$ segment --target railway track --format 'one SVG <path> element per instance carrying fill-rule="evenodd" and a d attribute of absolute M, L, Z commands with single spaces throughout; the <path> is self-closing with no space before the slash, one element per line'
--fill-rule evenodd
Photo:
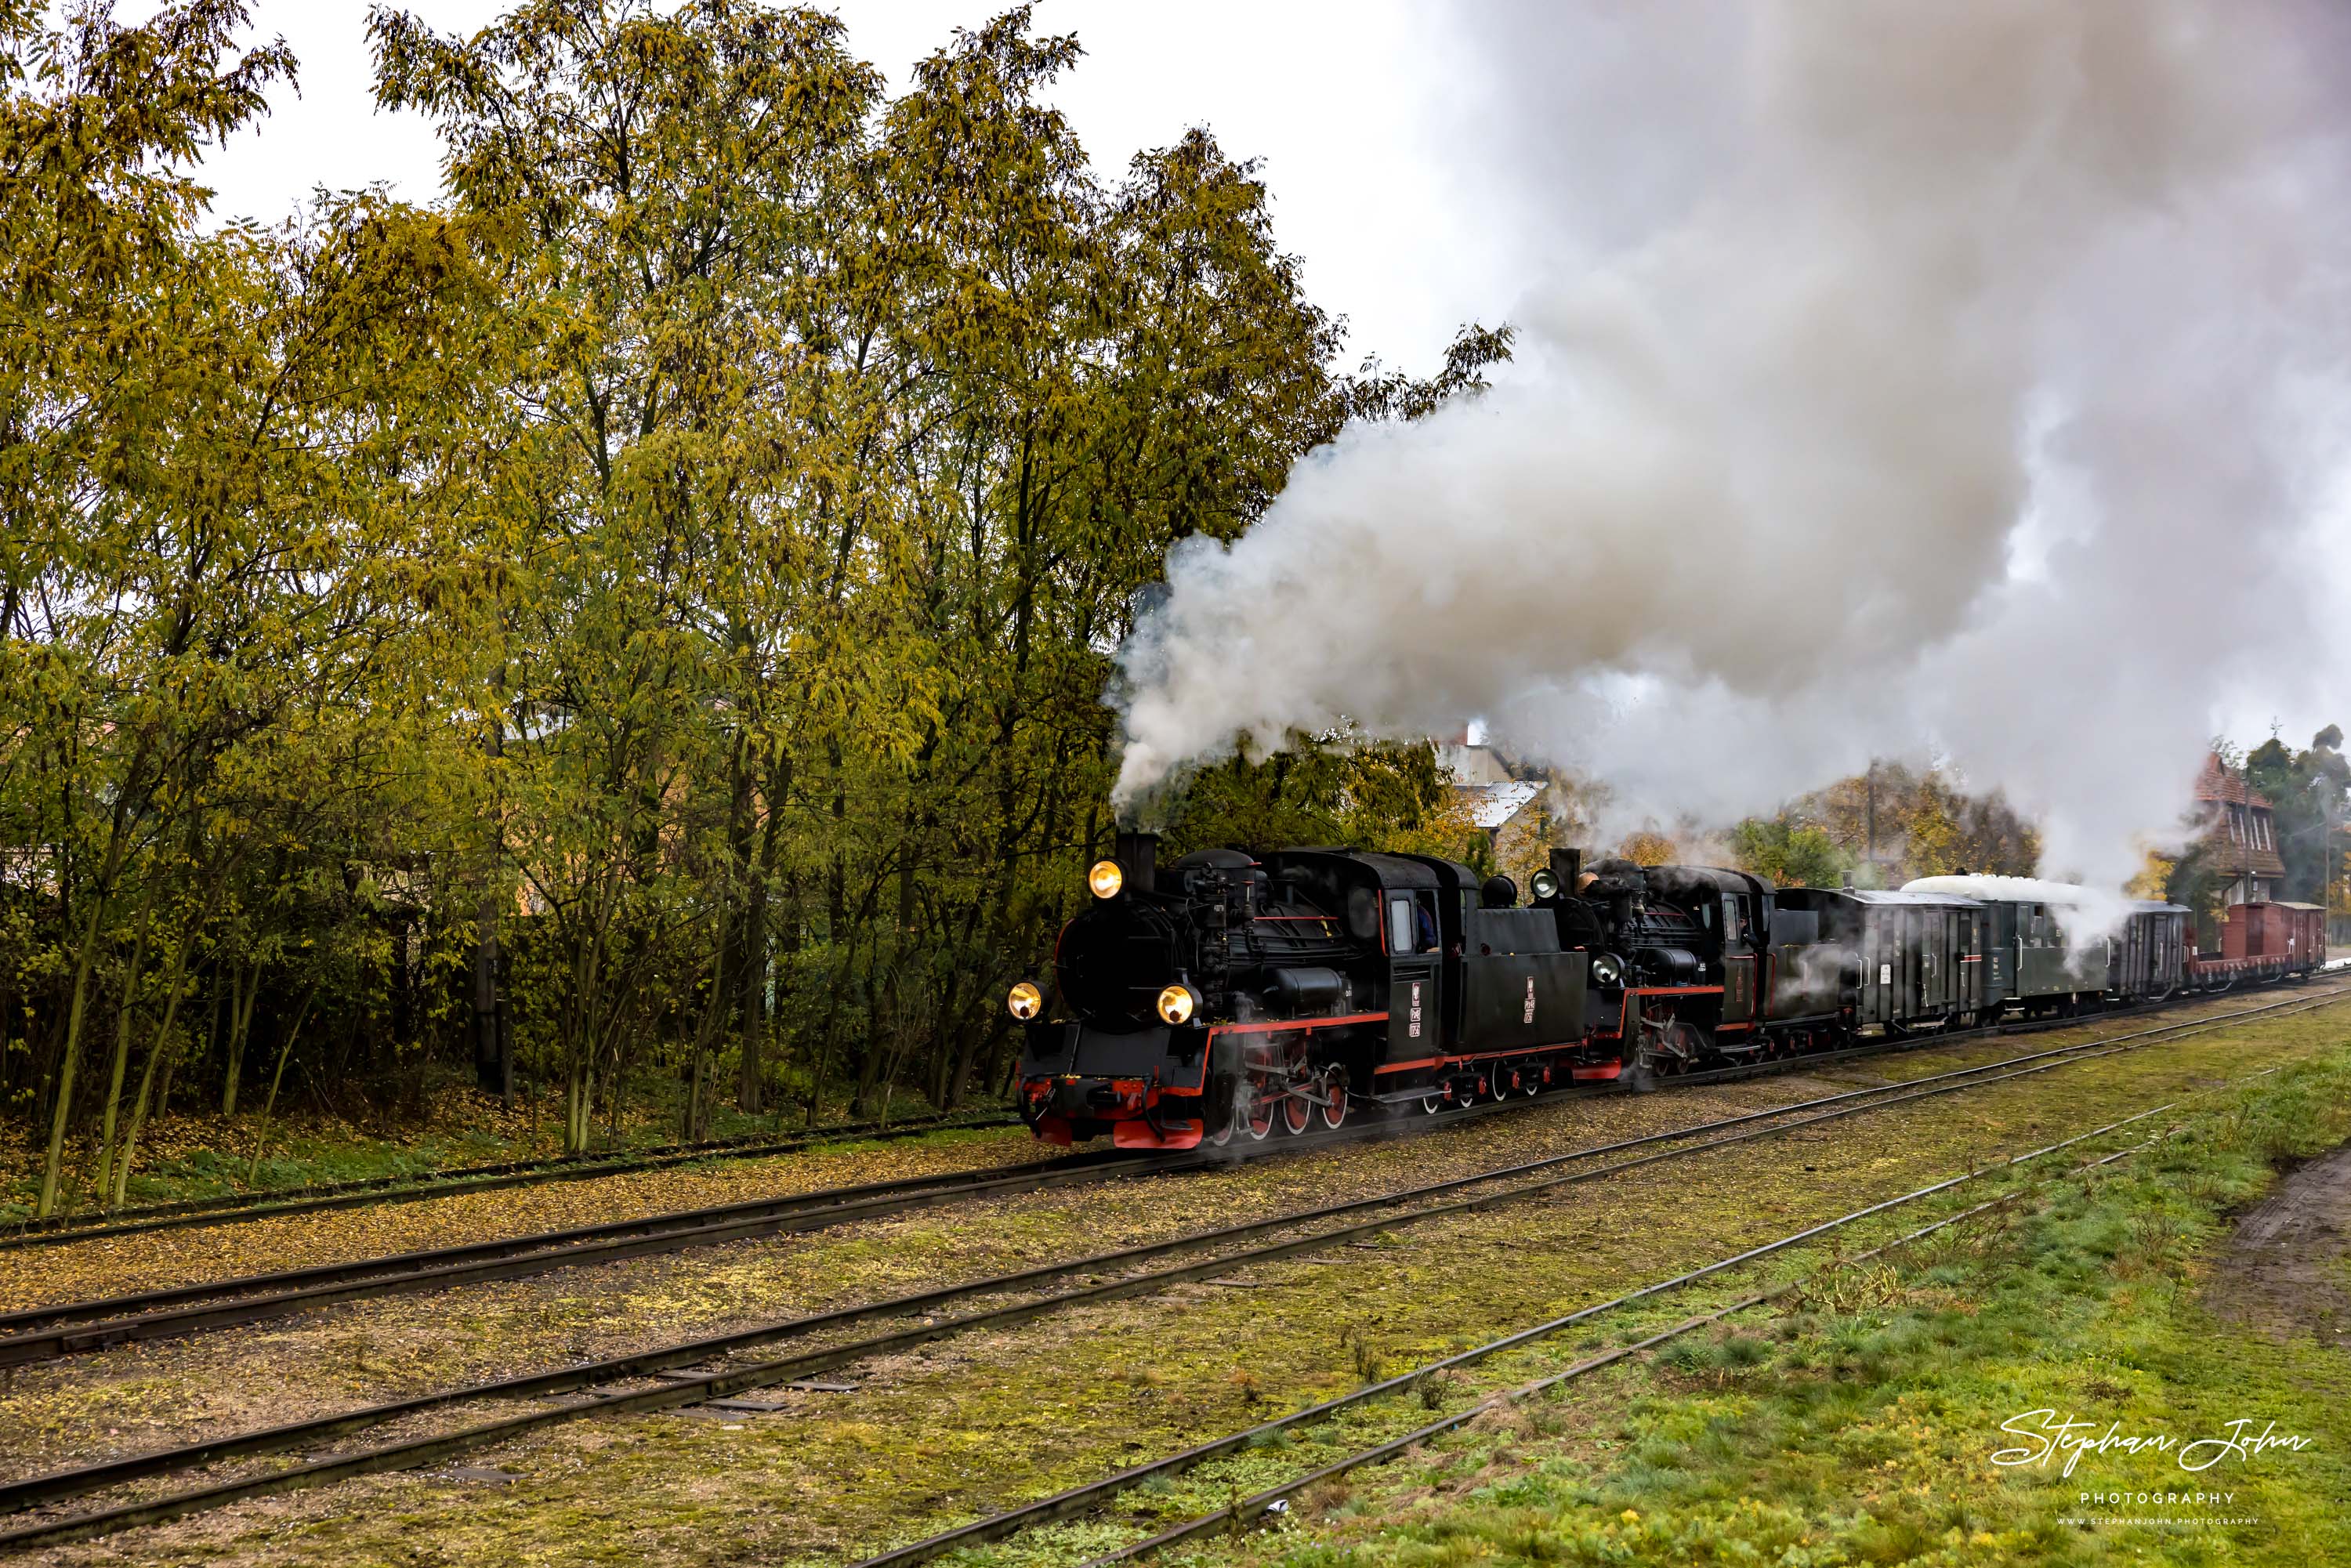
<path fill-rule="evenodd" d="M 1947 1193 L 1967 1183 L 2015 1168 L 2179 1107 L 2173 1103 L 1924 1186 L 1395 1375 L 1353 1393 L 1039 1500 L 861 1561 L 853 1568 L 910 1568 L 954 1551 L 998 1540 L 1102 1506 L 1135 1487 L 1173 1476 L 1284 1432 L 1307 1427 L 1351 1407 L 1411 1391 L 1435 1376 L 1462 1369 L 1876 1217 Z M 1790 1294 L 1802 1283 L 1792 1281 L 1691 1316 L 1637 1340 L 1579 1360 L 1561 1371 L 1504 1391 L 1381 1443 L 1084 1563 L 1081 1568 L 1102 1568 L 1144 1557 L 1208 1531 L 1264 1521 L 1278 1505 L 1322 1481 L 1403 1455 L 1413 1448 L 1459 1428 L 1493 1408 L 1532 1396 Z M 1938 1231 L 2003 1207 L 2018 1196 L 2011 1191 L 1853 1255 L 1847 1263 L 1874 1261 Z M 2141 1152 L 2155 1139 L 2078 1165 L 2071 1174 L 2083 1174 Z"/>
<path fill-rule="evenodd" d="M 1151 1167 L 1157 1158 L 1092 1154 L 1016 1166 L 897 1178 L 449 1247 L 166 1288 L 0 1314 L 0 1366 L 15 1365 L 135 1341 L 199 1333 L 364 1299 L 475 1283 L 697 1246 L 822 1228 L 977 1197 L 1107 1179 Z"/>
<path fill-rule="evenodd" d="M 210 1332 L 363 1300 L 455 1287 L 888 1217 L 945 1204 L 1147 1175 L 1175 1174 L 1225 1165 L 1234 1160 L 1405 1135 L 1420 1131 L 1428 1119 L 1408 1115 L 1261 1143 L 1176 1155 L 1092 1151 L 1017 1166 L 929 1175 L 764 1198 L 466 1244 L 177 1286 L 0 1313 L 0 1368 L 142 1341 Z M 1802 1071 L 1922 1043 L 1916 1038 L 1676 1077 L 1675 1084 L 1692 1086 Z M 2071 1025 L 2077 1020 L 2046 1020 L 1928 1038 L 1938 1044 L 1998 1032 L 2026 1033 Z M 1440 1113 L 1438 1120 L 1454 1122 L 1518 1108 L 1529 1101 L 1490 1101 Z M 1585 1098 L 1624 1092 L 1612 1085 L 1566 1090 L 1550 1098 Z M 2231 1019 L 2266 1009 L 2253 1007 L 2221 1016 Z"/>
<path fill-rule="evenodd" d="M 1565 1186 L 1881 1109 L 2025 1077 L 2234 1025 L 2247 1017 L 2307 1010 L 2351 995 L 2350 988 L 2001 1060 L 1902 1082 L 1855 1089 L 1389 1193 L 827 1312 L 589 1364 L 454 1388 L 322 1417 L 110 1460 L 0 1486 L 0 1511 L 81 1504 L 117 1486 L 247 1457 L 306 1452 L 375 1426 L 494 1399 L 567 1400 L 487 1422 L 335 1455 L 151 1499 L 33 1522 L 0 1534 L 0 1550 L 54 1544 L 183 1516 L 259 1496 L 382 1470 L 415 1468 L 590 1413 L 642 1413 L 719 1400 L 977 1329 L 1008 1326 L 1078 1305 L 1151 1291 L 1343 1243 L 1380 1231 L 1522 1199 Z M 1039 1291 L 1079 1279 L 1079 1287 L 747 1364 L 713 1367 L 720 1359 L 793 1339 L 814 1339 L 862 1322 L 927 1314 L 960 1301 Z M 1137 1266 L 1188 1252 L 1211 1255 L 1156 1270 Z"/>
<path fill-rule="evenodd" d="M 92 1215 L 16 1221 L 0 1238 L 0 1251 L 61 1245 L 167 1229 L 214 1226 L 333 1209 L 433 1199 L 454 1195 L 601 1177 L 711 1161 L 768 1157 L 843 1141 L 890 1141 L 968 1128 L 983 1130 L 1020 1125 L 1017 1115 L 939 1116 L 885 1126 L 876 1121 L 836 1124 L 791 1134 L 767 1134 L 667 1145 L 625 1154 L 559 1156 L 478 1165 L 266 1192 L 191 1199 Z"/>
<path fill-rule="evenodd" d="M 893 1141 L 947 1131 L 998 1129 L 1021 1124 L 1016 1114 L 973 1116 L 955 1113 L 888 1124 L 869 1121 L 840 1123 L 788 1134 L 756 1134 L 605 1155 L 558 1156 L 477 1165 L 256 1193 L 181 1200 L 98 1214 L 0 1222 L 0 1251 L 65 1245 L 167 1229 L 223 1225 L 336 1209 L 433 1199 L 455 1195 L 607 1176 L 709 1161 L 768 1157 L 841 1141 Z M 2162 1010 L 2180 1003 L 2170 999 L 2078 1016 L 1997 1023 L 1969 1030 L 1911 1035 L 1826 1052 L 1663 1078 L 1659 1086 L 1723 1082 L 1934 1043 L 2047 1031 Z M 1604 1085 L 1573 1091 L 1579 1094 L 1617 1092 Z M 2351 965 L 2347 960 L 2326 966 L 2324 973 Z"/>

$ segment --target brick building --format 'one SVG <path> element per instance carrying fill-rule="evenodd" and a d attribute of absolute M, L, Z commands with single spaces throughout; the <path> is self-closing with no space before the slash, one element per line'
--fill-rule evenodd
<path fill-rule="evenodd" d="M 2198 810 L 2207 823 L 2200 841 L 2217 874 L 2232 878 L 2222 888 L 2222 904 L 2258 902 L 2273 898 L 2285 869 L 2279 853 L 2271 801 L 2249 785 L 2242 772 L 2226 768 L 2216 756 L 2208 756 L 2197 785 Z"/>

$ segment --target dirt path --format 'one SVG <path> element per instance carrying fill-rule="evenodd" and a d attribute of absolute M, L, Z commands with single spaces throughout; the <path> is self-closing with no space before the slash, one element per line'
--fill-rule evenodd
<path fill-rule="evenodd" d="M 2207 1304 L 2220 1317 L 2281 1339 L 2307 1332 L 2328 1343 L 2351 1343 L 2351 1145 L 2302 1166 L 2240 1221 L 2227 1249 L 2216 1263 L 2205 1293 Z"/>

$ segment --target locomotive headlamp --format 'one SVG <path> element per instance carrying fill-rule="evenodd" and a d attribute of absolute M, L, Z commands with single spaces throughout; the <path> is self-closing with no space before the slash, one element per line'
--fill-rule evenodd
<path fill-rule="evenodd" d="M 1031 982 L 1025 980 L 1014 984 L 1008 996 L 1008 1009 L 1014 1019 L 1025 1021 L 1036 1018 L 1041 1009 L 1042 999 L 1040 988 Z"/>
<path fill-rule="evenodd" d="M 1614 955 L 1604 953 L 1594 956 L 1590 967 L 1590 978 L 1594 985 L 1605 987 L 1618 984 L 1623 977 L 1623 967 L 1620 960 Z"/>
<path fill-rule="evenodd" d="M 1559 891 L 1558 880 L 1548 869 L 1537 871 L 1532 876 L 1531 883 L 1532 894 L 1537 899 L 1547 899 L 1554 896 Z"/>
<path fill-rule="evenodd" d="M 1167 986 L 1160 992 L 1156 1000 L 1156 1009 L 1163 1021 L 1172 1026 L 1181 1026 L 1192 1017 L 1199 1003 L 1199 998 L 1187 984 L 1178 983 Z"/>
<path fill-rule="evenodd" d="M 1091 890 L 1097 898 L 1107 899 L 1115 896 L 1123 888 L 1124 878 L 1123 872 L 1116 861 L 1105 859 L 1096 862 L 1090 870 L 1087 880 Z"/>

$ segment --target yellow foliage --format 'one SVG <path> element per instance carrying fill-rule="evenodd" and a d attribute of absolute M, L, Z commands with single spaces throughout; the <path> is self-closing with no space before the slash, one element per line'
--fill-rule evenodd
<path fill-rule="evenodd" d="M 2171 875 L 2177 865 L 2177 860 L 2150 850 L 2146 852 L 2141 871 L 2126 883 L 2125 891 L 2131 897 L 2153 901 L 2164 899 Z"/>
<path fill-rule="evenodd" d="M 1619 846 L 1619 852 L 1625 858 L 1644 867 L 1667 864 L 1677 859 L 1678 850 L 1674 840 L 1656 832 L 1643 830 L 1627 836 Z"/>

